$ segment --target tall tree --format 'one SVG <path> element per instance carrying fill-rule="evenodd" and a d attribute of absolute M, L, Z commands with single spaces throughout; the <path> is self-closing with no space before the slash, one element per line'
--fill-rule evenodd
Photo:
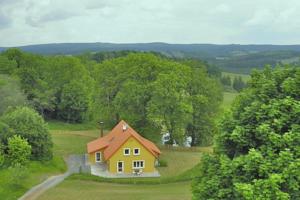
<path fill-rule="evenodd" d="M 243 81 L 241 76 L 236 77 L 234 78 L 232 86 L 234 90 L 235 89 L 238 93 L 239 92 L 245 88 L 246 87 L 246 83 Z"/>
<path fill-rule="evenodd" d="M 153 121 L 155 124 L 160 125 L 161 129 L 166 131 L 170 133 L 170 139 L 182 144 L 185 134 L 185 129 L 188 123 L 191 119 L 192 108 L 189 95 L 186 90 L 188 82 L 189 69 L 185 69 L 187 73 L 182 70 L 181 76 L 178 76 L 175 72 L 171 72 L 168 74 L 160 74 L 156 80 L 153 85 L 153 95 L 148 105 L 148 114 L 149 120 Z"/>
<path fill-rule="evenodd" d="M 12 131 L 7 133 L 3 136 L 2 141 L 7 144 L 8 138 L 14 135 L 18 135 L 27 140 L 30 145 L 31 145 L 32 149 L 31 155 L 32 159 L 41 160 L 50 160 L 52 157 L 52 145 L 53 145 L 49 131 L 47 125 L 42 118 L 37 112 L 32 109 L 25 107 L 19 107 L 6 113 L 1 119 Z M 4 124 L 2 128 L 7 129 Z"/>
<path fill-rule="evenodd" d="M 187 130 L 187 135 L 192 137 L 192 146 L 199 145 L 204 145 L 211 144 L 213 135 L 216 131 L 216 116 L 219 112 L 219 106 L 222 100 L 222 89 L 217 80 L 208 77 L 204 68 L 196 68 L 192 69 L 191 78 L 188 88 L 188 93 L 190 97 L 193 110 L 192 115 L 192 120 L 188 123 Z"/>
<path fill-rule="evenodd" d="M 216 143 L 215 155 L 206 157 L 202 162 L 202 168 L 199 176 L 195 181 L 193 185 L 193 191 L 194 199 L 300 199 L 300 171 L 298 170 L 300 166 L 300 117 L 300 68 L 279 68 L 274 70 L 267 68 L 262 72 L 254 72 L 249 83 L 249 88 L 243 90 L 235 102 L 230 112 L 226 114 L 221 123 L 220 132 L 217 136 Z"/>

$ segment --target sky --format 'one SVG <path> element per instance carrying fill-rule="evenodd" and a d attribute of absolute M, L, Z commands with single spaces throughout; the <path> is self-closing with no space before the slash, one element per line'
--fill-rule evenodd
<path fill-rule="evenodd" d="M 16 46 L 34 44 L 80 42 L 98 42 L 131 43 L 162 42 L 171 43 L 203 43 L 226 44 L 300 44 L 300 0 L 0 0 L 0 46 Z"/>

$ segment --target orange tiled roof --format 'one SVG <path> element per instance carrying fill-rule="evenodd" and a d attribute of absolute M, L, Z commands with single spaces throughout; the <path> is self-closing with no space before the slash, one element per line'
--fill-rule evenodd
<path fill-rule="evenodd" d="M 111 132 L 104 136 L 88 143 L 87 145 L 87 149 L 88 153 L 91 153 L 99 150 L 104 149 L 104 156 L 105 160 L 109 159 L 130 137 L 133 137 L 139 142 L 147 149 L 156 157 L 158 157 L 161 153 L 160 151 L 155 144 L 139 135 L 134 129 L 129 126 L 126 122 L 122 120 L 111 130 Z M 127 126 L 127 130 L 123 130 L 123 125 Z"/>

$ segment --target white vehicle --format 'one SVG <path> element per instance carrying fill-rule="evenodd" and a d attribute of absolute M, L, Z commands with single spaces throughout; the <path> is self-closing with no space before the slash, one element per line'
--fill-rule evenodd
<path fill-rule="evenodd" d="M 170 142 L 170 133 L 166 132 L 168 133 L 163 133 L 162 136 L 161 140 L 163 145 L 164 145 Z M 193 137 L 189 136 L 185 138 L 184 145 L 186 147 L 191 147 L 192 138 Z M 175 140 L 173 140 L 173 142 L 172 146 L 179 146 Z"/>

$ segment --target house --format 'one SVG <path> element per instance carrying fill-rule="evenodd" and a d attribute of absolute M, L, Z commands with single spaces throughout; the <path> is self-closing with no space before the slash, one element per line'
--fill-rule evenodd
<path fill-rule="evenodd" d="M 156 163 L 158 158 L 161 153 L 157 146 L 150 141 L 144 138 L 140 135 L 124 121 L 122 120 L 106 135 L 88 143 L 87 145 L 88 159 L 92 169 L 92 174 L 97 175 L 101 175 L 109 177 L 127 175 L 129 176 L 134 175 L 155 176 L 159 175 L 155 168 Z"/>

